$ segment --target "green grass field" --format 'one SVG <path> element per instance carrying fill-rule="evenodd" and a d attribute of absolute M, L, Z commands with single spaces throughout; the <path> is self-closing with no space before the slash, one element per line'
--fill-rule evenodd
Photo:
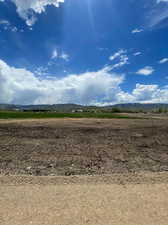
<path fill-rule="evenodd" d="M 37 119 L 62 118 L 101 118 L 114 119 L 112 118 L 121 119 L 133 119 L 137 117 L 131 117 L 119 114 L 109 113 L 65 113 L 41 112 L 21 112 L 5 111 L 1 111 L 0 114 L 0 119 Z"/>

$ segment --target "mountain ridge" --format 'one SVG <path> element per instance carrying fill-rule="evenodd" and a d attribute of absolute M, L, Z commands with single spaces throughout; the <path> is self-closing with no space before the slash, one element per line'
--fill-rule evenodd
<path fill-rule="evenodd" d="M 146 104 L 140 103 L 125 103 L 123 104 L 118 104 L 103 106 L 90 106 L 74 104 L 55 104 L 51 105 L 47 104 L 41 105 L 43 104 L 35 105 L 24 105 L 6 104 L 0 104 L 0 110 L 26 110 L 31 111 L 35 110 L 54 111 L 69 111 L 82 110 L 101 109 L 108 110 L 117 108 L 123 110 L 153 110 L 161 108 L 168 109 L 168 104 L 156 103 L 144 103 Z"/>

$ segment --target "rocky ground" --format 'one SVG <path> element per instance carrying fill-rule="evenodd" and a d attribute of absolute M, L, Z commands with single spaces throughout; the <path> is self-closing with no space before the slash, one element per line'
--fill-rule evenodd
<path fill-rule="evenodd" d="M 144 119 L 136 119 L 122 120 L 110 119 L 61 119 L 39 120 L 0 120 L 0 225 L 119 225 L 168 225 L 168 121 L 166 117 L 148 118 Z"/>
<path fill-rule="evenodd" d="M 37 120 L 0 120 L 0 173 L 3 175 L 34 175 L 39 176 L 48 175 L 52 176 L 57 175 L 94 175 L 135 172 L 148 171 L 157 172 L 168 171 L 168 120 L 159 118 L 155 119 L 148 118 L 146 119 L 97 119 L 59 119 Z"/>

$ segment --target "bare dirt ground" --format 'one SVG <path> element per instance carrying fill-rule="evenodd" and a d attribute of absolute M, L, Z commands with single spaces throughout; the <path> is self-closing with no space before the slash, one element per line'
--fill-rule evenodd
<path fill-rule="evenodd" d="M 139 120 L 73 119 L 29 120 L 0 120 L 0 169 L 1 173 L 0 180 L 0 225 L 103 225 L 168 225 L 168 121 L 164 116 L 164 119 L 160 118 Z"/>
<path fill-rule="evenodd" d="M 33 176 L 26 177 L 10 176 L 0 177 L 0 224 L 3 225 L 168 225 L 168 173 L 141 173 L 136 175 L 128 174 L 122 176 L 118 174 L 106 176 L 86 176 L 64 177 L 37 177 Z M 119 181 L 124 183 L 118 183 Z"/>
<path fill-rule="evenodd" d="M 85 175 L 106 174 L 145 171 L 159 172 L 164 171 L 168 171 L 168 120 L 162 119 L 140 119 L 136 120 L 128 119 L 77 119 L 51 119 L 47 120 L 13 120 L 9 121 L 5 120 L 0 120 L 0 174 L 11 175 L 36 175 L 40 176 L 45 175 Z"/>

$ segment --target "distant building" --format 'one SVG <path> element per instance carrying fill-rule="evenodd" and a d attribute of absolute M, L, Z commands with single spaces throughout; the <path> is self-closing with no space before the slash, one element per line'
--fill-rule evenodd
<path fill-rule="evenodd" d="M 73 108 L 72 113 L 78 113 L 76 112 L 80 113 L 78 112 L 82 113 L 83 111 L 83 109 L 74 109 Z"/>

